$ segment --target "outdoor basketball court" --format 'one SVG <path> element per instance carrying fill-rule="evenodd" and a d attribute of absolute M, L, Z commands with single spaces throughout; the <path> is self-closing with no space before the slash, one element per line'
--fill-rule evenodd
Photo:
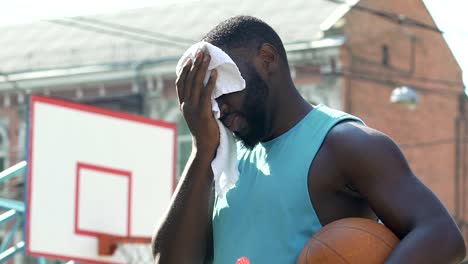
<path fill-rule="evenodd" d="M 26 233 L 26 253 L 34 256 L 90 263 L 131 263 L 131 258 L 150 258 L 149 242 L 155 226 L 168 204 L 175 184 L 176 164 L 176 126 L 172 124 L 143 117 L 120 113 L 44 97 L 32 96 L 29 107 L 29 135 L 25 229 Z M 116 244 L 126 244 L 115 249 Z"/>

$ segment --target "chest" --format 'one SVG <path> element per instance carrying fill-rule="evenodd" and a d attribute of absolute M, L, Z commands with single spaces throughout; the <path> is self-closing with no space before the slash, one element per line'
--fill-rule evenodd
<path fill-rule="evenodd" d="M 294 212 L 301 209 L 304 204 L 304 199 L 308 201 L 307 179 L 308 165 L 301 163 L 298 159 L 290 160 L 271 154 L 254 160 L 246 159 L 239 163 L 240 176 L 235 188 L 229 191 L 227 195 L 216 203 L 216 208 L 220 213 L 224 207 L 230 208 L 223 214 L 262 215 L 268 215 L 275 218 L 281 214 Z"/>
<path fill-rule="evenodd" d="M 213 218 L 213 231 L 215 260 L 219 263 L 234 263 L 239 256 L 248 256 L 252 262 L 261 263 L 294 263 L 300 251 L 308 240 L 321 226 L 310 203 L 307 187 L 307 177 L 308 165 L 300 164 L 285 160 L 281 162 L 273 155 L 268 155 L 267 159 L 245 159 L 239 164 L 240 176 L 235 188 L 231 189 L 225 197 L 216 199 Z M 265 259 L 272 255 L 273 259 Z M 247 241 L 242 243 L 238 241 Z"/>

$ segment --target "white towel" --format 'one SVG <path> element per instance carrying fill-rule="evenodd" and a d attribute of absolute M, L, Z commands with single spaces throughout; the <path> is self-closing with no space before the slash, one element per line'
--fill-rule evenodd
<path fill-rule="evenodd" d="M 235 186 L 239 176 L 237 156 L 237 149 L 236 142 L 232 133 L 218 120 L 221 113 L 218 105 L 215 99 L 221 95 L 239 91 L 245 89 L 245 81 L 242 77 L 238 68 L 232 59 L 223 51 L 219 48 L 207 42 L 198 42 L 189 48 L 180 59 L 177 65 L 176 70 L 177 75 L 179 75 L 188 58 L 193 61 L 198 50 L 202 50 L 206 53 L 210 53 L 211 59 L 207 73 L 204 80 L 204 84 L 207 84 L 210 74 L 213 69 L 217 69 L 217 79 L 215 88 L 212 95 L 212 109 L 220 130 L 220 143 L 215 158 L 211 164 L 214 175 L 216 196 L 223 197 L 231 189 Z"/>

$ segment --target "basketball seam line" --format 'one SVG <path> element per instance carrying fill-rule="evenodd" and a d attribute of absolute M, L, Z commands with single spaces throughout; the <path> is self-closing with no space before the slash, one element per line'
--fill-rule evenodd
<path fill-rule="evenodd" d="M 365 233 L 369 234 L 374 237 L 383 242 L 383 245 L 384 243 L 386 247 L 387 246 L 390 250 L 394 248 L 386 242 L 386 241 L 372 233 L 367 231 L 367 230 L 355 227 L 352 227 L 344 226 L 342 227 L 333 227 L 335 228 L 339 228 L 344 229 L 348 228 L 349 229 L 353 229 L 365 232 Z"/>
<path fill-rule="evenodd" d="M 324 246 L 328 249 L 335 253 L 344 263 L 349 264 L 350 264 L 347 260 L 336 251 L 325 243 L 313 237 L 311 238 Z"/>

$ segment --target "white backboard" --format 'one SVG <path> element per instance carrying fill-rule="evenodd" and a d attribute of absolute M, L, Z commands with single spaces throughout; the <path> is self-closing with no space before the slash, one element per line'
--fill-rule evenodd
<path fill-rule="evenodd" d="M 93 263 L 126 263 L 122 256 L 99 256 L 97 236 L 103 234 L 150 239 L 155 225 L 168 205 L 175 184 L 176 158 L 176 126 L 172 124 L 146 118 L 38 96 L 33 96 L 30 103 L 28 172 L 26 238 L 26 250 L 31 255 Z"/>

